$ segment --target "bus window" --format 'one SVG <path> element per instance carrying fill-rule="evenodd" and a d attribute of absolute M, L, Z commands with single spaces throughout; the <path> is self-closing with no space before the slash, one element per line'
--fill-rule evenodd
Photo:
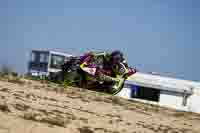
<path fill-rule="evenodd" d="M 36 62 L 37 58 L 37 53 L 36 52 L 32 52 L 31 55 L 31 62 Z"/>
<path fill-rule="evenodd" d="M 48 63 L 48 54 L 46 53 L 40 53 L 40 62 L 43 63 Z"/>
<path fill-rule="evenodd" d="M 56 55 L 54 53 L 51 57 L 51 63 L 50 67 L 56 69 L 61 69 L 61 66 L 64 62 L 65 57 L 60 55 Z"/>

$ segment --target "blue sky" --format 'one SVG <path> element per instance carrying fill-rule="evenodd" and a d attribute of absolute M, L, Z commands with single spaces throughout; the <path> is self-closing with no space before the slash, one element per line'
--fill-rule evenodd
<path fill-rule="evenodd" d="M 0 3 L 0 62 L 9 64 L 15 67 L 17 71 L 24 72 L 26 69 L 29 52 L 32 49 L 62 49 L 66 51 L 84 51 L 91 48 L 98 49 L 121 49 L 127 57 L 130 65 L 137 67 L 141 71 L 148 72 L 152 71 L 162 73 L 170 73 L 177 77 L 193 80 L 200 80 L 200 64 L 199 60 L 200 54 L 200 41 L 199 37 L 200 31 L 200 2 L 193 0 L 169 0 L 165 1 L 161 0 L 90 0 L 30 0 L 2 0 Z"/>

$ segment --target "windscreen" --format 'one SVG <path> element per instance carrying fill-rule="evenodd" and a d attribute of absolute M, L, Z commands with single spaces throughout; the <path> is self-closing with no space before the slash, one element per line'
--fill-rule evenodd
<path fill-rule="evenodd" d="M 42 71 L 46 72 L 47 71 L 48 63 L 49 56 L 48 52 L 34 51 L 31 53 L 31 57 L 29 65 L 29 70 L 33 70 Z"/>

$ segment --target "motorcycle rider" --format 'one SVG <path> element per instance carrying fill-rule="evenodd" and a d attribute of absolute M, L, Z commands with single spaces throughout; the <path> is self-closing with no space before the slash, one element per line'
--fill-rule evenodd
<path fill-rule="evenodd" d="M 91 75 L 97 78 L 98 80 L 103 81 L 110 82 L 114 82 L 115 84 L 113 87 L 113 89 L 118 89 L 124 82 L 124 78 L 120 77 L 120 74 L 125 72 L 121 72 L 120 70 L 121 65 L 124 65 L 124 67 L 128 68 L 128 65 L 121 51 L 117 50 L 118 51 L 114 51 L 110 53 L 108 53 L 104 52 L 99 54 L 100 53 L 91 52 L 86 54 L 82 57 L 81 62 L 82 62 L 80 66 L 82 70 L 86 71 L 87 72 Z M 103 66 L 97 68 L 93 67 L 93 63 L 96 59 L 97 61 L 99 57 L 103 57 Z M 128 69 L 125 70 L 128 71 Z"/>
<path fill-rule="evenodd" d="M 112 74 L 113 77 L 118 77 L 116 76 L 121 74 L 119 73 L 124 73 L 120 71 L 121 67 L 121 65 L 124 65 L 126 69 L 127 67 L 128 69 L 128 65 L 124 57 L 122 52 L 117 50 L 118 51 L 113 51 L 110 55 L 110 59 L 108 59 L 108 63 L 107 63 L 111 68 L 113 72 L 113 76 Z"/>
<path fill-rule="evenodd" d="M 116 77 L 119 76 L 120 76 L 125 73 L 128 74 L 124 76 L 127 76 L 123 78 L 126 78 L 131 75 L 135 73 L 136 73 L 136 69 L 129 68 L 127 61 L 126 61 L 122 52 L 117 50 L 117 51 L 112 52 L 111 55 L 112 70 L 114 71 Z"/>

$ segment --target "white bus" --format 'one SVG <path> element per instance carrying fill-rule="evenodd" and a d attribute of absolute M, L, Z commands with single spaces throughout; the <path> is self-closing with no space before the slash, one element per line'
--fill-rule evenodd
<path fill-rule="evenodd" d="M 30 56 L 30 60 L 28 64 L 28 74 L 32 75 L 33 76 L 47 76 L 51 73 L 53 73 L 57 72 L 61 70 L 61 66 L 64 62 L 65 58 L 68 57 L 73 56 L 71 55 L 66 53 L 54 51 L 36 50 L 32 50 Z"/>

